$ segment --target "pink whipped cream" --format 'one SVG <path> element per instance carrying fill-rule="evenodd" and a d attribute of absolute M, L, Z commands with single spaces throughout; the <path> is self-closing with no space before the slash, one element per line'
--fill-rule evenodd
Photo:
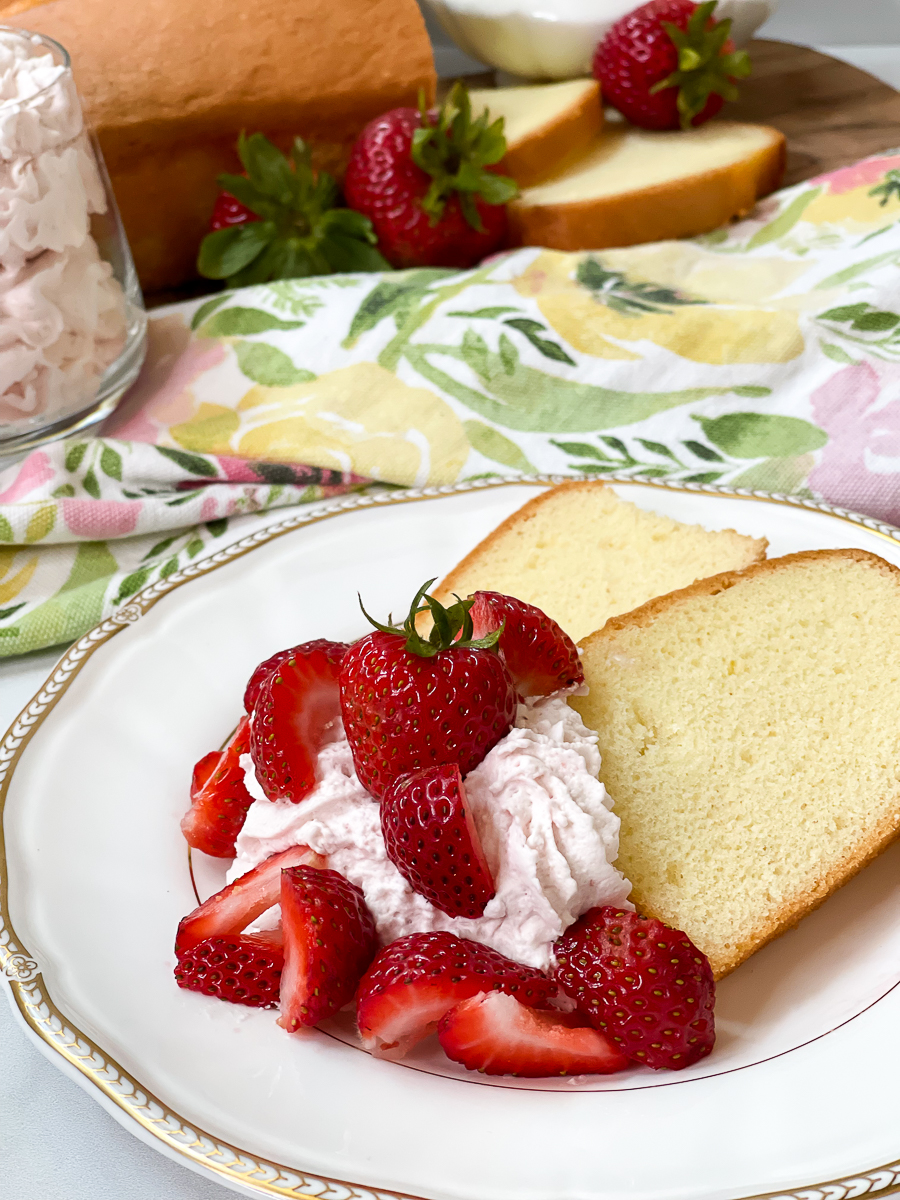
<path fill-rule="evenodd" d="M 95 397 L 103 372 L 115 361 L 126 340 L 126 301 L 110 265 L 103 260 L 91 232 L 91 216 L 106 212 L 107 200 L 69 67 L 56 60 L 46 43 L 32 34 L 0 31 L 0 423 L 26 428 L 53 421 L 87 407 Z"/>
<path fill-rule="evenodd" d="M 551 964 L 553 943 L 585 910 L 607 904 L 628 907 L 629 883 L 614 865 L 618 850 L 619 820 L 604 786 L 597 778 L 600 762 L 596 734 L 586 727 L 562 695 L 527 701 L 519 706 L 516 726 L 465 779 L 466 790 L 497 891 L 479 919 L 450 918 L 412 890 L 386 854 L 381 832 L 379 805 L 355 776 L 350 748 L 343 733 L 320 752 L 317 787 L 300 805 L 266 799 L 257 781 L 249 755 L 242 759 L 247 787 L 254 799 L 236 846 L 237 856 L 227 876 L 230 882 L 267 857 L 293 845 L 307 845 L 327 858 L 329 865 L 361 888 L 384 944 L 408 933 L 445 930 L 490 946 L 518 962 L 545 970 Z M 258 923 L 258 927 L 273 927 L 280 916 L 276 905 Z"/>

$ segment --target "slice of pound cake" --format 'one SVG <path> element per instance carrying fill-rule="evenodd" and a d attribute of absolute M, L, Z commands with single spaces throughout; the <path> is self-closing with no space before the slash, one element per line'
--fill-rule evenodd
<path fill-rule="evenodd" d="M 684 931 L 709 958 L 717 979 L 727 974 L 765 943 L 794 925 L 888 845 L 900 829 L 900 569 L 859 549 L 797 553 L 699 582 L 612 620 L 580 643 L 590 695 L 570 701 L 599 736 L 601 773 L 622 822 L 618 866 L 635 885 L 631 897 L 639 911 Z"/>
<path fill-rule="evenodd" d="M 456 566 L 434 592 L 444 604 L 456 593 L 464 597 L 478 590 L 493 590 L 514 596 L 544 610 L 575 640 L 601 627 L 609 617 L 632 610 L 653 597 L 687 586 L 696 580 L 728 570 L 739 570 L 764 558 L 767 542 L 728 531 L 711 532 L 699 526 L 683 524 L 622 501 L 602 482 L 587 481 L 562 484 L 535 497 L 505 521 Z"/>

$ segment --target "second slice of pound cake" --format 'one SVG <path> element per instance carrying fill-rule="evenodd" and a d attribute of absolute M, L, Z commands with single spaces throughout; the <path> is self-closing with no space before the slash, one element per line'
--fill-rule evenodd
<path fill-rule="evenodd" d="M 601 627 L 609 617 L 632 610 L 652 598 L 689 585 L 696 580 L 725 571 L 739 570 L 765 558 L 767 540 L 748 537 L 729 530 L 711 532 L 697 525 L 687 525 L 645 510 L 621 499 L 603 482 L 577 481 L 546 490 L 509 517 L 454 568 L 434 592 L 444 604 L 455 594 L 465 597 L 480 589 L 506 593 L 541 608 L 575 640 Z"/>
<path fill-rule="evenodd" d="M 900 830 L 900 569 L 859 549 L 802 552 L 702 581 L 615 619 L 580 643 L 589 695 L 569 701 L 599 735 L 602 776 L 622 823 L 617 865 L 633 884 L 632 900 L 639 911 L 684 931 L 708 957 L 717 978 L 727 974 L 762 945 L 794 925 L 889 844 Z"/>

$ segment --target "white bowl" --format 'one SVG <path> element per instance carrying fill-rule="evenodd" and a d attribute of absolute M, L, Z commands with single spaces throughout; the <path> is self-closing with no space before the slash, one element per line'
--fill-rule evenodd
<path fill-rule="evenodd" d="M 638 6 L 634 0 L 424 0 L 441 25 L 463 51 L 490 66 L 524 79 L 566 79 L 590 74 L 594 49 L 615 22 Z M 720 0 L 715 16 L 733 19 L 733 39 L 738 46 L 744 44 L 775 10 L 780 0 Z"/>

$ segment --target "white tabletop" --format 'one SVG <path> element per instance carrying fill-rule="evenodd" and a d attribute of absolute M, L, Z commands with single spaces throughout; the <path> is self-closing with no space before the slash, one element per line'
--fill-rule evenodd
<path fill-rule="evenodd" d="M 7 1004 L 0 999 L 0 1194 L 7 1200 L 225 1200 L 234 1193 L 158 1154 L 125 1131 L 93 1099 L 54 1067 L 29 1041 Z M 848 5 L 845 0 L 782 0 L 780 10 L 759 35 L 812 46 L 851 62 L 900 89 L 900 0 L 864 0 L 863 4 Z M 58 656 L 53 652 L 34 654 L 0 663 L 0 729 L 5 729 L 41 684 Z M 436 46 L 439 70 L 447 75 L 467 70 L 458 53 L 439 41 Z"/>

